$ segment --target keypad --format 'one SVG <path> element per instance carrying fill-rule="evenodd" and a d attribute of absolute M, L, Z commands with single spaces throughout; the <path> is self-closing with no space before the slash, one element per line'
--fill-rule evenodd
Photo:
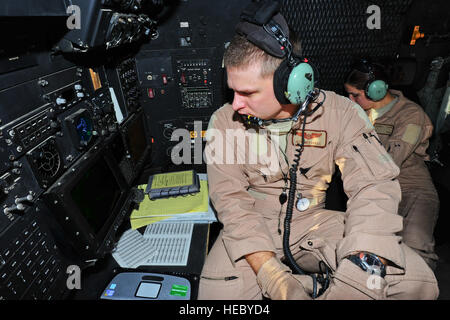
<path fill-rule="evenodd" d="M 57 299 L 61 297 L 65 290 L 65 280 L 66 274 L 56 247 L 49 236 L 44 232 L 36 220 L 29 223 L 19 218 L 18 221 L 1 235 L 0 240 L 0 300 L 17 300 L 21 299 L 32 300 L 40 300 Z"/>

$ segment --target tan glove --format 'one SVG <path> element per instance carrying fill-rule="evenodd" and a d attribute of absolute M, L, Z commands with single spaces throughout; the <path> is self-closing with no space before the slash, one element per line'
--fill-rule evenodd
<path fill-rule="evenodd" d="M 263 264 L 259 270 L 257 276 L 257 281 L 261 289 L 264 296 L 273 300 L 311 300 L 311 295 L 313 291 L 313 282 L 311 277 L 306 275 L 293 275 L 291 270 L 276 257 L 273 257 Z"/>

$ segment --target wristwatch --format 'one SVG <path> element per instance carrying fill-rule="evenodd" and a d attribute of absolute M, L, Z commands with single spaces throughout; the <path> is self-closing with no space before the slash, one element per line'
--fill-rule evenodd
<path fill-rule="evenodd" d="M 371 274 L 380 276 L 384 278 L 386 274 L 386 267 L 377 255 L 371 253 L 365 252 L 360 252 L 355 254 L 347 256 L 348 259 L 357 265 L 363 270 Z"/>

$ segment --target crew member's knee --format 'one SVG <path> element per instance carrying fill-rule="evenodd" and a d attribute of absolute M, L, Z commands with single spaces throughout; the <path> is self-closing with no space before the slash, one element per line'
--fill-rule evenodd
<path fill-rule="evenodd" d="M 237 273 L 233 272 L 226 275 L 224 274 L 219 275 L 219 274 L 214 275 L 207 272 L 202 272 L 199 287 L 198 300 L 231 300 L 238 299 L 237 296 L 239 293 L 243 291 L 243 280 L 241 276 Z"/>
<path fill-rule="evenodd" d="M 435 276 L 433 272 L 423 259 L 413 250 L 407 246 L 403 245 L 406 263 L 405 270 L 405 274 L 399 275 L 385 276 L 388 278 L 389 288 L 387 294 L 387 299 L 428 300 L 433 300 L 438 298 L 439 294 L 438 284 Z"/>
<path fill-rule="evenodd" d="M 243 265 L 238 262 L 235 269 L 229 269 L 217 270 L 217 265 L 213 268 L 208 267 L 206 264 L 202 272 L 200 281 L 198 299 L 201 300 L 262 300 L 262 293 L 256 281 L 256 277 L 252 269 L 248 266 Z"/>
<path fill-rule="evenodd" d="M 261 291 L 256 281 L 256 276 L 244 258 L 233 264 L 225 249 L 220 234 L 207 257 L 204 265 L 200 279 L 198 296 L 198 300 L 249 300 L 262 299 Z"/>

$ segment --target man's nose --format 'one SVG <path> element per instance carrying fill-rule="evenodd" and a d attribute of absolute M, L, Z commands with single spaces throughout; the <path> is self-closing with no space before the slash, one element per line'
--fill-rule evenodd
<path fill-rule="evenodd" d="M 233 97 L 232 107 L 234 111 L 237 111 L 245 107 L 245 105 L 244 101 L 240 95 L 236 93 L 234 93 L 234 99 Z"/>
<path fill-rule="evenodd" d="M 349 99 L 353 102 L 355 102 L 355 97 L 351 94 L 349 94 Z"/>

